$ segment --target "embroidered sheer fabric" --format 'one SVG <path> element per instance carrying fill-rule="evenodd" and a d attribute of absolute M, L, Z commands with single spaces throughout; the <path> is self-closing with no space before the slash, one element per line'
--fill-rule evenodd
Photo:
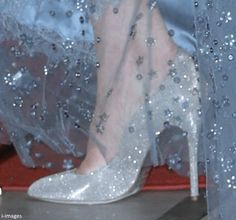
<path fill-rule="evenodd" d="M 236 1 L 223 1 L 217 0 L 215 1 L 195 1 L 195 15 L 196 35 L 198 43 L 198 55 L 201 72 L 202 86 L 202 98 L 203 114 L 204 118 L 203 123 L 203 131 L 202 140 L 206 151 L 207 183 L 207 189 L 208 209 L 209 219 L 235 219 L 235 203 L 236 199 L 235 194 L 236 185 L 235 178 L 236 169 L 235 162 L 235 115 L 236 104 L 235 99 L 235 31 L 236 21 L 235 23 L 236 13 L 235 11 Z"/>
<path fill-rule="evenodd" d="M 182 17 L 186 16 L 190 18 L 189 22 L 184 23 L 182 19 L 176 20 L 172 14 L 178 5 L 170 1 L 160 1 L 158 10 L 157 1 L 133 1 L 128 4 L 124 1 L 32 1 L 27 0 L 15 1 L 2 0 L 0 4 L 1 10 L 0 34 L 1 44 L 1 102 L 0 106 L 1 118 L 23 163 L 28 166 L 37 166 L 38 161 L 50 161 L 49 155 L 37 152 L 32 155 L 33 149 L 37 143 L 44 143 L 56 153 L 67 154 L 82 158 L 86 153 L 88 146 L 96 146 L 107 160 L 113 156 L 121 144 L 124 133 L 134 134 L 133 138 L 139 140 L 138 136 L 146 134 L 146 144 L 150 146 L 150 153 L 147 159 L 146 165 L 158 165 L 166 163 L 172 168 L 183 174 L 188 175 L 188 169 L 185 163 L 188 159 L 188 151 L 185 137 L 188 131 L 180 130 L 184 117 L 188 117 L 192 108 L 196 113 L 191 120 L 197 121 L 201 110 L 198 101 L 197 75 L 191 76 L 194 82 L 185 82 L 186 89 L 192 89 L 193 103 L 188 93 L 185 98 L 176 88 L 183 86 L 188 71 L 193 71 L 193 66 L 188 70 L 184 70 L 184 65 L 175 68 L 174 63 L 177 58 L 173 55 L 165 56 L 165 50 L 160 51 L 159 41 L 157 32 L 160 24 L 154 21 L 162 18 L 159 12 L 159 8 L 167 26 L 164 43 L 173 38 L 178 46 L 184 48 L 191 55 L 195 49 L 195 41 L 192 33 L 193 29 L 191 5 L 178 14 Z M 142 126 L 138 122 L 131 122 L 139 109 L 146 108 L 140 115 L 147 114 L 152 117 L 152 112 L 149 105 L 158 93 L 162 90 L 169 96 L 169 100 L 174 100 L 180 107 L 169 107 L 166 100 L 160 100 L 158 104 L 159 111 L 146 128 L 137 129 Z M 164 84 L 163 79 L 167 74 L 171 83 Z M 48 162 L 42 166 L 53 167 L 52 163 Z M 67 169 L 74 166 L 69 160 Z M 158 61 L 158 56 L 163 53 L 162 60 Z M 169 131 L 159 135 L 163 129 Z M 128 105 L 132 100 L 136 100 L 133 104 Z M 133 64 L 127 67 L 128 61 Z"/>

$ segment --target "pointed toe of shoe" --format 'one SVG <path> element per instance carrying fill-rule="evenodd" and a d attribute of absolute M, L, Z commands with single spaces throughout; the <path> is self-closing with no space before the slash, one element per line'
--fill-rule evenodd
<path fill-rule="evenodd" d="M 72 171 L 68 171 L 56 174 L 41 178 L 41 179 L 37 180 L 30 185 L 27 191 L 28 196 L 34 198 L 47 201 L 53 201 L 58 202 L 63 201 L 67 197 L 69 192 L 68 191 L 69 187 L 68 186 L 68 182 L 72 182 L 74 177 L 75 177 L 74 170 L 70 170 Z"/>
<path fill-rule="evenodd" d="M 27 191 L 28 196 L 32 197 L 36 197 L 36 198 L 41 196 L 42 194 L 41 186 L 40 185 L 42 184 L 39 184 L 39 180 L 35 182 L 30 185 Z"/>
<path fill-rule="evenodd" d="M 36 181 L 30 185 L 27 192 L 28 196 L 33 197 L 31 198 L 42 199 L 50 199 L 51 195 L 54 194 L 55 194 L 55 190 L 53 190 L 53 186 L 50 183 L 51 178 L 46 177 L 48 178 L 43 178 Z"/>

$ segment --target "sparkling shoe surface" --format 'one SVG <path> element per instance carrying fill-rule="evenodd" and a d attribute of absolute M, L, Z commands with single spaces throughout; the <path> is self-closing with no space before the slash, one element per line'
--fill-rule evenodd
<path fill-rule="evenodd" d="M 188 131 L 189 144 L 197 145 L 199 120 L 198 112 L 199 106 L 199 93 L 198 74 L 195 69 L 192 59 L 179 48 L 175 61 L 170 64 L 170 71 L 166 78 L 155 93 L 154 93 L 146 100 L 147 104 L 140 106 L 124 133 L 118 153 L 104 166 L 95 171 L 85 175 L 79 175 L 73 170 L 63 172 L 42 178 L 34 182 L 30 187 L 28 191 L 28 195 L 35 198 L 48 201 L 62 203 L 89 204 L 100 204 L 112 202 L 122 199 L 139 191 L 143 184 L 149 169 L 143 166 L 150 150 L 159 134 L 167 124 L 176 125 L 184 130 Z"/>
<path fill-rule="evenodd" d="M 100 204 L 109 203 L 126 197 L 139 191 L 144 182 L 146 175 L 148 174 L 149 168 L 135 169 L 136 165 L 131 167 L 125 160 L 130 158 L 129 156 L 121 160 L 116 156 L 115 158 L 103 167 L 95 171 L 85 175 L 81 175 L 77 174 L 75 169 L 59 173 L 42 178 L 32 184 L 28 190 L 28 195 L 35 198 L 42 200 L 60 203 L 91 204 Z M 137 164 L 136 160 L 144 161 L 141 152 L 139 157 L 130 163 Z"/>

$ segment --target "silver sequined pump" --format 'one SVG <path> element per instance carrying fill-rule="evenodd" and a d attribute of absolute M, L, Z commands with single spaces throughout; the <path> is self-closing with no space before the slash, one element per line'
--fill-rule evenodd
<path fill-rule="evenodd" d="M 182 50 L 179 48 L 175 61 L 169 63 L 169 71 L 164 80 L 156 91 L 146 100 L 145 104 L 139 107 L 136 113 L 128 125 L 126 129 L 134 128 L 131 133 L 125 130 L 120 145 L 119 152 L 104 166 L 96 170 L 85 175 L 78 175 L 75 169 L 59 173 L 42 178 L 34 182 L 28 189 L 28 196 L 46 201 L 61 203 L 82 204 L 102 204 L 117 201 L 133 194 L 139 191 L 143 185 L 150 167 L 144 167 L 145 161 L 151 146 L 156 138 L 167 124 L 178 126 L 185 131 L 188 136 L 189 144 L 194 151 L 190 155 L 196 156 L 196 151 L 198 143 L 199 127 L 200 118 L 199 120 L 200 99 L 198 75 L 191 57 Z M 194 176 L 193 183 L 197 184 L 197 176 Z M 152 138 L 149 134 L 153 134 Z"/>

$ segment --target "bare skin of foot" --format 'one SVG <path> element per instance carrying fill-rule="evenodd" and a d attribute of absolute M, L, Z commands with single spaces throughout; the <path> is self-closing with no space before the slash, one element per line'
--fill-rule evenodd
<path fill-rule="evenodd" d="M 102 18 L 97 21 L 94 21 L 95 35 L 101 39 L 101 42 L 97 44 L 97 54 L 100 65 L 98 72 L 98 81 L 97 100 L 93 120 L 90 127 L 90 132 L 93 138 L 88 141 L 87 153 L 85 158 L 77 169 L 77 174 L 85 174 L 95 170 L 102 166 L 106 165 L 107 161 L 113 158 L 119 150 L 119 145 L 124 131 L 138 107 L 144 103 L 144 82 L 149 80 L 150 91 L 155 91 L 166 76 L 168 71 L 168 61 L 174 59 L 176 54 L 177 48 L 169 36 L 159 11 L 154 8 L 152 12 L 147 8 L 146 1 L 142 1 L 138 12 L 143 16 L 136 22 L 135 31 L 135 35 L 127 44 L 127 39 L 130 33 L 130 22 L 133 17 L 133 11 L 137 2 L 136 0 L 124 1 L 119 8 L 119 12 L 116 14 L 111 6 L 107 9 Z M 150 80 L 150 70 L 155 71 L 152 73 L 157 73 L 152 76 L 152 80 Z M 142 61 L 142 66 L 141 64 L 138 70 L 137 65 L 138 60 Z M 148 45 L 148 38 L 153 45 Z M 150 21 L 152 28 L 148 29 Z"/>

